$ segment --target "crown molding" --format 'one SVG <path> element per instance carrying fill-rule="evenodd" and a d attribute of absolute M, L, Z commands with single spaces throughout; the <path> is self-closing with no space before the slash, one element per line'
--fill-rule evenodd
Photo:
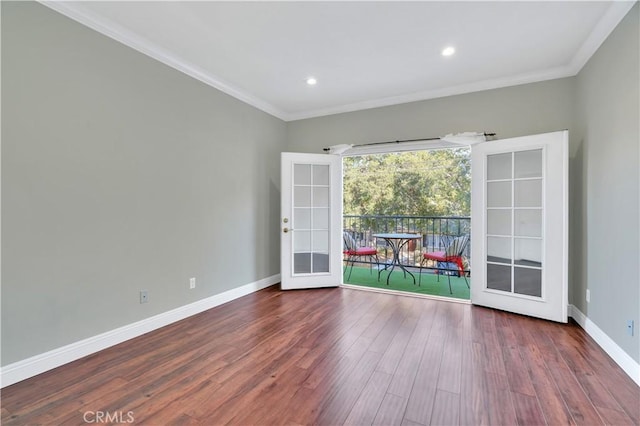
<path fill-rule="evenodd" d="M 184 60 L 172 53 L 111 21 L 90 12 L 82 8 L 82 2 L 66 2 L 38 0 L 43 5 L 131 48 L 140 52 L 260 110 L 287 122 L 414 102 L 544 81 L 553 79 L 576 76 L 604 41 L 634 5 L 636 0 L 613 1 L 568 65 L 504 78 L 491 79 L 472 83 L 376 99 L 330 107 L 290 113 L 286 112 L 267 102 L 250 94 L 230 83 L 207 72 L 199 67 Z"/>
<path fill-rule="evenodd" d="M 573 70 L 573 75 L 577 75 L 588 61 L 636 3 L 636 0 L 621 0 L 619 1 L 613 1 L 605 13 L 598 22 L 582 45 L 573 57 L 569 67 Z"/>
<path fill-rule="evenodd" d="M 397 96 L 375 99 L 346 105 L 306 111 L 287 115 L 288 121 L 292 121 L 363 110 L 402 104 L 471 93 L 520 85 L 573 76 L 575 72 L 568 66 L 556 68 L 502 78 L 492 79 L 438 89 L 418 92 Z"/>
<path fill-rule="evenodd" d="M 88 11 L 82 8 L 82 2 L 66 2 L 37 0 L 43 5 L 73 20 L 158 61 L 252 106 L 285 121 L 286 114 L 278 108 L 263 100 L 249 94 L 232 84 L 212 75 L 199 67 L 184 60 L 178 56 L 164 49 L 133 32 L 109 20 Z"/>

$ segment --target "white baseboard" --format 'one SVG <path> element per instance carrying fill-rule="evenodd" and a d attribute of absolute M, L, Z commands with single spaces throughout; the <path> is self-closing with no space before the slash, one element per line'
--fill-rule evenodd
<path fill-rule="evenodd" d="M 588 335 L 592 337 L 599 346 L 613 359 L 634 382 L 640 386 L 640 364 L 637 362 L 622 349 L 613 340 L 574 305 L 569 305 L 570 316 L 585 330 Z"/>
<path fill-rule="evenodd" d="M 224 292 L 154 316 L 50 351 L 8 365 L 0 369 L 0 388 L 5 387 L 99 351 L 191 316 L 273 285 L 280 282 L 280 273 Z"/>

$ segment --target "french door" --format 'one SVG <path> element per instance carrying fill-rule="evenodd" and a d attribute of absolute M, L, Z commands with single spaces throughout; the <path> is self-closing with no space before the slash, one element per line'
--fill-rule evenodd
<path fill-rule="evenodd" d="M 342 279 L 342 158 L 338 155 L 291 153 L 281 153 L 281 216 L 280 221 L 281 243 L 281 288 L 285 290 L 294 289 L 340 286 Z"/>
<path fill-rule="evenodd" d="M 472 147 L 472 268 L 471 301 L 475 304 L 561 322 L 567 322 L 568 289 L 568 131 L 550 133 L 481 143 Z"/>

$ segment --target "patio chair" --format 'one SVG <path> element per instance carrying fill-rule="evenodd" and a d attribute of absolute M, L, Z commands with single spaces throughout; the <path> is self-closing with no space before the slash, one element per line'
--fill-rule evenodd
<path fill-rule="evenodd" d="M 466 275 L 464 265 L 463 254 L 469 242 L 469 235 L 467 234 L 454 238 L 444 251 L 430 252 L 424 253 L 423 256 L 420 267 L 420 272 L 419 286 L 421 282 L 422 270 L 424 262 L 428 261 L 432 261 L 436 262 L 436 272 L 438 275 L 438 281 L 442 270 L 446 270 L 450 292 L 451 295 L 452 293 L 450 277 L 452 272 L 448 265 L 451 263 L 457 265 L 457 275 L 464 277 L 467 286 L 469 289 L 469 284 Z"/>
<path fill-rule="evenodd" d="M 379 261 L 376 247 L 358 247 L 355 239 L 353 235 L 350 231 L 343 231 L 344 248 L 343 253 L 346 257 L 345 259 L 346 263 L 345 267 L 344 272 L 345 274 L 350 262 L 351 266 L 347 279 L 349 281 L 356 259 L 363 257 L 368 257 L 371 262 L 375 259 L 376 264 L 379 270 Z M 372 263 L 370 263 L 370 271 L 372 274 Z"/>

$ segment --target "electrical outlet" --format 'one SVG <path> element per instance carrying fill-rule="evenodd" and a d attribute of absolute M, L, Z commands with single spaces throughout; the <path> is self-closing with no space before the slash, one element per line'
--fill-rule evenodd
<path fill-rule="evenodd" d="M 632 320 L 628 320 L 627 323 L 627 333 L 631 336 L 635 335 L 634 334 L 634 321 Z"/>
<path fill-rule="evenodd" d="M 141 290 L 140 293 L 140 303 L 143 304 L 148 302 L 149 300 L 148 290 Z"/>
<path fill-rule="evenodd" d="M 590 301 L 590 291 L 588 288 L 586 291 L 586 302 L 589 303 Z"/>
<path fill-rule="evenodd" d="M 194 289 L 196 286 L 196 278 L 194 277 L 195 278 L 190 278 L 189 283 L 190 289 Z"/>

